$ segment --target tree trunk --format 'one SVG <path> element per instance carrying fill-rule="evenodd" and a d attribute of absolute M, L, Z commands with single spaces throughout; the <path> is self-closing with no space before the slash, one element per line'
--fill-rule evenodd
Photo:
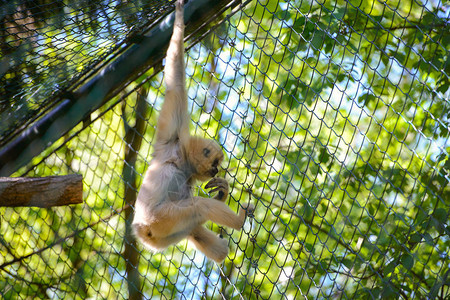
<path fill-rule="evenodd" d="M 140 282 L 138 268 L 138 261 L 139 253 L 137 249 L 135 238 L 132 233 L 131 226 L 135 201 L 137 196 L 136 175 L 136 165 L 137 155 L 140 148 L 145 129 L 145 118 L 147 106 L 146 99 L 147 89 L 141 88 L 138 93 L 135 110 L 135 124 L 133 128 L 129 127 L 126 122 L 125 113 L 125 105 L 122 110 L 122 115 L 125 126 L 125 141 L 126 145 L 123 171 L 123 175 L 125 187 L 125 203 L 130 205 L 125 211 L 126 226 L 124 259 L 126 259 L 126 265 L 128 289 L 129 295 L 128 299 L 133 300 L 138 300 L 143 298 Z"/>

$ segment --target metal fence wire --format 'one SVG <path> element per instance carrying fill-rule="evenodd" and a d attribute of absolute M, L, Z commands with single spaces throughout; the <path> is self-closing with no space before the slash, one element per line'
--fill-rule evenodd
<path fill-rule="evenodd" d="M 168 299 L 335 299 L 445 299 L 450 297 L 450 197 L 449 8 L 448 1 L 361 1 L 250 0 L 203 24 L 208 30 L 192 36 L 187 43 L 187 83 L 192 133 L 218 140 L 226 156 L 220 174 L 230 182 L 230 207 L 237 211 L 241 204 L 251 201 L 256 207 L 253 218 L 248 219 L 242 231 L 206 224 L 229 241 L 230 254 L 223 264 L 212 263 L 185 241 L 153 255 L 133 239 L 127 227 L 132 217 L 134 200 L 151 156 L 156 121 L 164 93 L 162 68 L 157 63 L 122 87 L 101 106 L 11 176 L 43 176 L 79 173 L 83 175 L 84 204 L 46 209 L 30 207 L 0 208 L 0 297 L 7 299 L 56 298 L 73 299 L 161 298 Z M 118 56 L 132 33 L 140 32 L 174 9 L 168 1 L 113 1 L 19 0 L 2 2 L 0 12 L 0 147 L 6 147 L 28 128 Z M 194 194 L 208 195 L 200 182 Z"/>

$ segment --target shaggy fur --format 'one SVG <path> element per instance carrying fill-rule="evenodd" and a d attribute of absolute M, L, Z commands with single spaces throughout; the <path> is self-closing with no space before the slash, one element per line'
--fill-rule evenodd
<path fill-rule="evenodd" d="M 228 254 L 227 242 L 202 226 L 208 219 L 217 224 L 240 230 L 245 222 L 246 212 L 253 211 L 253 206 L 249 205 L 246 209 L 241 208 L 237 216 L 224 202 L 228 196 L 228 183 L 222 178 L 213 178 L 205 187 L 212 188 L 211 192 L 218 192 L 214 198 L 194 197 L 191 190 L 192 185 L 196 180 L 205 181 L 215 176 L 223 159 L 223 154 L 221 148 L 215 141 L 189 135 L 189 118 L 187 110 L 187 95 L 185 87 L 183 3 L 179 0 L 176 6 L 176 16 L 173 33 L 166 57 L 165 73 L 166 95 L 160 114 L 157 127 L 155 149 L 152 160 L 146 174 L 136 202 L 133 229 L 139 240 L 150 249 L 158 251 L 187 238 L 201 251 L 208 257 L 217 262 L 222 262 Z"/>

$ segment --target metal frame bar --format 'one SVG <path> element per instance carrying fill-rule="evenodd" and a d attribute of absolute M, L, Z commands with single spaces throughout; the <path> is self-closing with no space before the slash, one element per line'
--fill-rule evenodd
<path fill-rule="evenodd" d="M 80 122 L 89 118 L 90 114 L 99 108 L 108 100 L 117 94 L 121 89 L 138 76 L 162 60 L 172 33 L 174 17 L 173 12 L 145 34 L 139 37 L 139 42 L 130 45 L 128 49 L 119 56 L 88 82 L 72 93 L 57 106 L 27 129 L 19 136 L 0 149 L 0 176 L 9 176 L 30 161 L 34 157 L 38 155 L 50 145 L 66 134 Z M 185 7 L 185 24 L 193 23 L 198 24 L 204 20 L 211 20 L 211 16 L 220 13 L 225 9 L 238 5 L 241 1 L 225 0 L 190 0 Z M 197 30 L 192 25 L 193 31 Z M 202 26 L 207 25 L 203 22 Z M 188 24 L 187 32 L 190 26 Z"/>

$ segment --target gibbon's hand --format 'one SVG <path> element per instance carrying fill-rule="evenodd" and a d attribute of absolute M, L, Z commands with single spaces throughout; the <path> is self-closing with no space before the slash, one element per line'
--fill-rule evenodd
<path fill-rule="evenodd" d="M 225 201 L 227 199 L 229 192 L 229 187 L 228 182 L 223 178 L 215 177 L 209 181 L 205 186 L 206 189 L 213 189 L 208 193 L 213 193 L 218 192 L 214 199 L 221 201 Z"/>
<path fill-rule="evenodd" d="M 247 207 L 243 210 L 245 210 L 245 213 L 246 217 L 253 218 L 254 218 L 254 213 L 255 209 L 254 205 L 249 203 L 248 205 L 247 203 Z"/>

